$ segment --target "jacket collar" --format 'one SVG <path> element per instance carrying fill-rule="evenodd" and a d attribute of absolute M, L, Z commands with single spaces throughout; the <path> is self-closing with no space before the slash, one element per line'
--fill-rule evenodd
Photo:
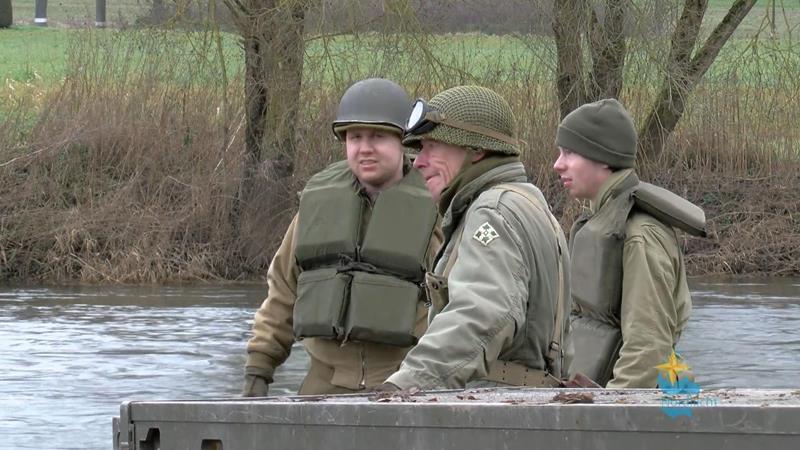
<path fill-rule="evenodd" d="M 633 169 L 623 169 L 612 173 L 603 183 L 594 199 L 590 200 L 589 208 L 592 214 L 596 213 L 608 200 L 633 187 L 639 183 L 638 177 Z"/>
<path fill-rule="evenodd" d="M 464 214 L 468 208 L 479 195 L 486 190 L 496 185 L 504 183 L 523 182 L 527 182 L 527 176 L 523 164 L 517 160 L 491 169 L 482 174 L 463 186 L 455 195 L 443 217 L 442 225 L 445 235 L 448 236 L 452 233 L 461 220 Z"/>

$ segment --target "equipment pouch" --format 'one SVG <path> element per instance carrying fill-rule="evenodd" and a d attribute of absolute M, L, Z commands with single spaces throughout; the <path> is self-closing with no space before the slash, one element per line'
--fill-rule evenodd
<path fill-rule="evenodd" d="M 425 275 L 425 285 L 427 298 L 430 304 L 431 310 L 434 315 L 442 311 L 448 302 L 448 288 L 447 277 L 436 275 L 428 271 Z"/>
<path fill-rule="evenodd" d="M 636 206 L 665 224 L 681 229 L 694 236 L 707 237 L 705 214 L 701 208 L 676 194 L 666 189 L 644 182 L 640 182 L 638 188 L 633 194 Z"/>
<path fill-rule="evenodd" d="M 605 323 L 588 317 L 573 317 L 571 324 L 570 338 L 574 347 L 574 356 L 569 369 L 570 374 L 582 373 L 602 386 L 606 385 L 613 375 L 613 368 L 619 356 L 619 352 L 622 345 L 622 335 L 621 330 Z"/>
<path fill-rule="evenodd" d="M 417 339 L 413 334 L 415 328 L 420 291 L 418 285 L 389 276 L 354 271 L 350 292 L 350 301 L 345 322 L 345 339 L 406 347 L 415 344 Z"/>
<path fill-rule="evenodd" d="M 425 263 L 425 257 L 429 243 L 437 218 L 436 209 L 426 190 L 424 196 L 411 194 L 399 186 L 380 193 L 373 209 L 369 224 L 359 253 L 364 262 L 371 263 L 391 272 L 399 274 L 420 283 Z"/>
<path fill-rule="evenodd" d="M 350 276 L 339 272 L 333 267 L 302 272 L 299 276 L 297 286 L 297 298 L 293 313 L 293 327 L 295 338 L 299 340 L 308 337 L 316 337 L 338 339 L 343 336 L 343 320 L 346 309 L 346 299 L 348 295 Z"/>

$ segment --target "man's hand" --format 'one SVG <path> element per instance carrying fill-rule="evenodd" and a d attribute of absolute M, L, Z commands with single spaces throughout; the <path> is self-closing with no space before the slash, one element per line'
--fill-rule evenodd
<path fill-rule="evenodd" d="M 266 379 L 260 376 L 247 374 L 245 377 L 245 381 L 244 388 L 242 392 L 242 397 L 266 397 L 268 394 L 268 387 L 269 385 Z"/>
<path fill-rule="evenodd" d="M 581 373 L 575 373 L 573 377 L 566 381 L 562 382 L 562 387 L 571 388 L 601 388 L 603 387 L 587 376 Z"/>

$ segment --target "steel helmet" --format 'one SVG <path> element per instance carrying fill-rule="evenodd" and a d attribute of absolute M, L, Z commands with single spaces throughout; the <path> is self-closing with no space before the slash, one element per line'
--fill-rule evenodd
<path fill-rule="evenodd" d="M 334 133 L 339 140 L 344 140 L 344 131 L 349 128 L 365 126 L 387 130 L 402 136 L 403 131 L 411 109 L 411 101 L 405 90 L 395 82 L 380 78 L 371 78 L 356 82 L 346 90 L 340 101 L 336 118 L 333 122 L 332 127 Z"/>

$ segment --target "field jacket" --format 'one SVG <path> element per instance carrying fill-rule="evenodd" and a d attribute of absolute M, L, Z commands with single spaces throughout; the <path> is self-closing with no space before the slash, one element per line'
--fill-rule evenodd
<path fill-rule="evenodd" d="M 555 326 L 564 326 L 554 323 L 558 287 L 558 261 L 560 257 L 569 274 L 566 243 L 560 227 L 556 236 L 548 212 L 534 208 L 529 200 L 515 192 L 493 187 L 506 183 L 512 183 L 539 197 L 542 204 L 546 205 L 540 191 L 528 182 L 522 163 L 514 162 L 491 169 L 463 187 L 454 197 L 442 221 L 446 246 L 437 258 L 434 272 L 442 275 L 451 257 L 457 254 L 447 278 L 448 302 L 439 312 L 435 307 L 431 309 L 428 330 L 406 357 L 399 371 L 386 380 L 402 388 L 462 388 L 468 382 L 486 377 L 493 362 L 497 360 L 515 362 L 534 369 L 544 370 L 547 365 L 545 357 Z M 569 299 L 568 280 L 564 279 L 561 286 Z M 564 319 L 568 316 L 569 301 L 565 301 Z M 559 242 L 564 250 L 559 257 Z"/>

